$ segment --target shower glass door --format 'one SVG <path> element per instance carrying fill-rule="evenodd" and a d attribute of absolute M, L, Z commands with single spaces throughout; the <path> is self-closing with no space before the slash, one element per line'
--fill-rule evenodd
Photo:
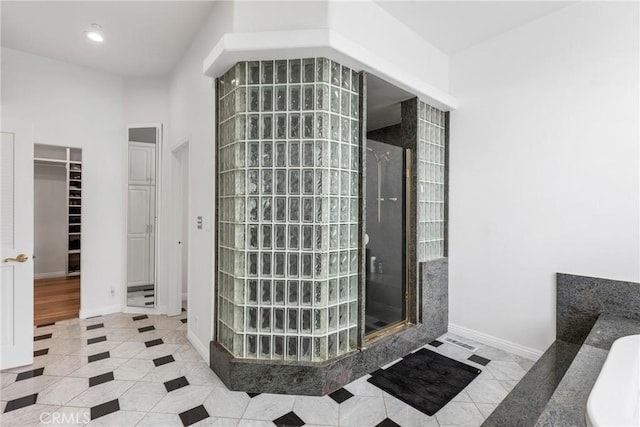
<path fill-rule="evenodd" d="M 366 283 L 365 334 L 368 335 L 402 322 L 406 321 L 406 284 L 405 253 L 406 207 L 405 200 L 406 188 L 405 177 L 406 161 L 405 148 L 369 139 L 367 140 L 366 161 L 366 233 L 368 240 L 366 247 Z"/>

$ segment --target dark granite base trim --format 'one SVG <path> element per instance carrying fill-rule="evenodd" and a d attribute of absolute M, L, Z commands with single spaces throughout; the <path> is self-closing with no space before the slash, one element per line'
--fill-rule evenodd
<path fill-rule="evenodd" d="M 422 264 L 422 302 L 421 307 L 425 321 L 420 324 L 411 324 L 389 335 L 378 338 L 375 342 L 368 342 L 360 349 L 326 362 L 299 362 L 255 360 L 234 358 L 227 350 L 215 341 L 210 342 L 210 367 L 230 390 L 260 393 L 270 393 L 312 395 L 324 395 L 334 392 L 350 382 L 391 362 L 432 341 L 447 332 L 448 322 L 448 260 L 443 258 Z"/>

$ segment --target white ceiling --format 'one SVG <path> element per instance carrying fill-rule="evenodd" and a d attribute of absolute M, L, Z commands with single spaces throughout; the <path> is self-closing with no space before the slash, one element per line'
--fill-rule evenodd
<path fill-rule="evenodd" d="M 194 35 L 210 12 L 214 1 L 11 1 L 1 0 L 1 41 L 3 46 L 127 76 L 145 76 L 162 75 L 170 72 L 184 52 Z M 376 0 L 378 4 L 446 54 L 451 54 L 545 15 L 574 2 L 536 1 L 404 1 Z M 106 41 L 99 45 L 89 42 L 82 34 L 93 22 L 103 26 Z"/>
<path fill-rule="evenodd" d="M 159 76 L 170 72 L 189 45 L 194 35 L 210 12 L 213 2 L 207 1 L 121 1 L 4 1 L 0 2 L 1 12 L 1 41 L 3 46 L 127 76 Z M 102 26 L 105 40 L 101 45 L 90 41 L 83 34 L 93 22 Z"/>
<path fill-rule="evenodd" d="M 401 1 L 375 0 L 379 5 L 445 54 L 450 55 L 502 33 L 532 21 L 575 2 L 574 1 Z"/>

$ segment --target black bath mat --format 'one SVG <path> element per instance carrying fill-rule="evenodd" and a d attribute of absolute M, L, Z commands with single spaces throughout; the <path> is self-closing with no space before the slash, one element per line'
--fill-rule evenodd
<path fill-rule="evenodd" d="M 446 357 L 426 349 L 422 349 L 404 357 L 401 361 L 384 370 L 380 369 L 374 372 L 368 381 L 407 404 L 428 415 L 432 416 L 466 387 L 482 371 L 476 368 Z"/>

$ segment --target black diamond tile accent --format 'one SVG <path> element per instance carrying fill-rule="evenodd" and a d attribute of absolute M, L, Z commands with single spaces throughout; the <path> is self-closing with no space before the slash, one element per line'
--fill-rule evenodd
<path fill-rule="evenodd" d="M 141 315 L 139 316 L 135 316 L 133 317 L 133 321 L 143 320 L 144 319 L 148 319 L 148 316 L 146 315 Z"/>
<path fill-rule="evenodd" d="M 110 353 L 107 351 L 108 352 L 104 352 L 91 355 L 88 356 L 88 363 L 90 363 L 104 359 L 108 358 L 110 357 Z"/>
<path fill-rule="evenodd" d="M 48 354 L 49 350 L 48 347 L 47 349 L 43 349 L 35 351 L 34 352 L 34 357 L 35 357 Z"/>
<path fill-rule="evenodd" d="M 373 323 L 375 326 L 381 327 L 389 325 L 388 324 L 387 322 L 381 321 L 377 321 Z"/>
<path fill-rule="evenodd" d="M 49 323 L 37 325 L 37 328 L 46 327 L 55 325 L 55 322 L 50 322 L 52 323 Z"/>
<path fill-rule="evenodd" d="M 152 324 L 151 326 L 141 327 L 143 328 L 138 328 L 138 331 L 141 333 L 149 331 L 155 330 L 155 328 Z"/>
<path fill-rule="evenodd" d="M 185 427 L 196 423 L 209 417 L 210 416 L 203 405 L 195 407 L 179 414 L 180 419 Z"/>
<path fill-rule="evenodd" d="M 469 360 L 476 363 L 486 366 L 491 360 L 474 354 L 467 359 Z"/>
<path fill-rule="evenodd" d="M 152 301 L 148 301 L 150 302 L 145 302 L 146 307 L 147 306 L 151 306 L 154 305 L 154 302 Z"/>
<path fill-rule="evenodd" d="M 387 418 L 375 426 L 378 427 L 401 427 L 400 425 L 396 423 L 392 420 L 388 418 Z"/>
<path fill-rule="evenodd" d="M 19 381 L 39 376 L 43 374 L 44 368 L 45 367 L 41 367 L 41 368 L 36 369 L 19 373 L 17 376 L 15 381 Z"/>
<path fill-rule="evenodd" d="M 50 339 L 52 336 L 52 334 L 50 332 L 49 334 L 39 335 L 41 336 L 36 336 L 34 337 L 34 341 L 38 341 L 46 339 Z"/>
<path fill-rule="evenodd" d="M 154 359 L 153 361 L 156 367 L 169 363 L 174 362 L 175 360 L 172 355 L 168 355 L 166 356 Z"/>
<path fill-rule="evenodd" d="M 181 309 L 182 312 L 186 312 L 186 309 L 184 308 Z"/>
<path fill-rule="evenodd" d="M 353 395 L 353 394 L 347 390 L 343 388 L 342 388 L 328 395 L 330 397 L 339 404 L 340 404 L 354 396 Z"/>
<path fill-rule="evenodd" d="M 97 316 L 88 317 L 87 319 L 92 319 L 101 317 L 101 315 L 97 315 Z"/>
<path fill-rule="evenodd" d="M 91 338 L 87 340 L 87 345 L 88 345 L 100 342 L 105 341 L 107 340 L 106 336 L 101 336 L 99 337 Z"/>
<path fill-rule="evenodd" d="M 187 379 L 183 376 L 172 380 L 168 381 L 164 383 L 165 387 L 167 389 L 167 393 L 175 390 L 186 386 L 190 384 L 189 383 Z"/>
<path fill-rule="evenodd" d="M 91 417 L 91 421 L 98 418 L 120 410 L 119 403 L 118 399 L 117 399 L 95 406 L 90 409 Z"/>
<path fill-rule="evenodd" d="M 4 412 L 5 413 L 35 404 L 37 399 L 38 393 L 8 401 L 5 407 Z"/>
<path fill-rule="evenodd" d="M 107 373 L 96 376 L 89 378 L 89 386 L 91 387 L 107 382 L 114 380 L 114 377 L 113 372 L 107 372 Z"/>
<path fill-rule="evenodd" d="M 273 421 L 276 426 L 281 427 L 297 427 L 304 426 L 305 422 L 294 412 L 292 411 Z"/>
<path fill-rule="evenodd" d="M 105 327 L 103 323 L 99 323 L 99 324 L 90 325 L 86 327 L 87 332 L 89 330 L 91 330 Z"/>
<path fill-rule="evenodd" d="M 251 398 L 253 398 L 261 394 L 262 393 L 251 393 L 247 392 L 247 395 Z"/>
<path fill-rule="evenodd" d="M 180 320 L 182 321 L 181 322 L 184 324 L 188 323 L 187 322 L 187 319 L 185 318 Z"/>
<path fill-rule="evenodd" d="M 162 339 L 156 339 L 154 340 L 153 340 L 145 342 L 146 347 L 148 348 L 154 346 L 159 345 L 164 343 Z"/>
<path fill-rule="evenodd" d="M 429 343 L 429 345 L 433 346 L 431 347 L 436 347 L 436 348 L 443 344 L 443 343 L 437 340 L 434 340 Z"/>

